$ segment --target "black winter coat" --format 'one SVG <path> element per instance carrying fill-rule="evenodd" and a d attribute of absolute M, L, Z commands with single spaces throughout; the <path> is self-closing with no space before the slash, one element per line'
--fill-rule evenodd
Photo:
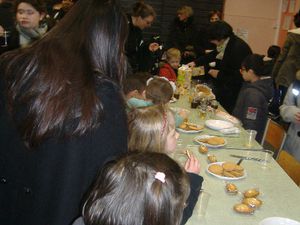
<path fill-rule="evenodd" d="M 256 81 L 252 83 L 245 82 L 239 94 L 236 105 L 233 112 L 233 115 L 240 119 L 244 128 L 249 129 L 256 130 L 257 132 L 256 141 L 261 142 L 265 127 L 268 117 L 268 104 L 270 100 L 273 96 L 273 79 L 270 77 L 265 77 L 267 78 Z"/>
<path fill-rule="evenodd" d="M 61 138 L 53 137 L 49 138 L 37 147 L 33 149 L 28 149 L 24 144 L 17 129 L 14 121 L 7 112 L 4 94 L 4 83 L 0 76 L 0 88 L 1 92 L 0 99 L 0 225 L 70 225 L 80 214 L 81 200 L 91 184 L 98 171 L 106 161 L 127 150 L 127 128 L 126 115 L 124 110 L 123 101 L 118 89 L 109 83 L 105 84 L 98 92 L 104 108 L 104 118 L 99 127 L 92 131 L 81 136 L 74 136 L 67 138 Z"/>
<path fill-rule="evenodd" d="M 241 65 L 246 56 L 250 55 L 252 52 L 250 48 L 247 43 L 238 37 L 234 35 L 232 35 L 229 40 L 224 53 L 223 59 L 219 61 L 215 58 L 216 56 L 216 52 L 213 52 L 198 60 L 196 60 L 196 64 L 207 64 L 210 62 L 217 62 L 217 66 L 218 67 L 214 68 L 219 70 L 218 76 L 215 80 L 216 87 L 215 94 L 217 99 L 224 108 L 231 114 L 235 105 L 240 89 L 242 85 L 243 81 L 240 71 Z"/>
<path fill-rule="evenodd" d="M 137 27 L 134 26 L 131 17 L 131 15 L 128 15 L 128 27 L 129 31 L 127 41 L 125 45 L 125 52 L 128 59 L 129 64 L 131 68 L 132 72 L 142 71 L 146 71 L 149 72 L 154 64 L 155 62 L 155 54 L 151 52 L 148 48 L 150 43 L 143 40 L 143 34 L 141 29 Z"/>
<path fill-rule="evenodd" d="M 193 17 L 189 17 L 186 22 L 181 21 L 176 17 L 169 27 L 169 32 L 167 42 L 166 44 L 168 49 L 172 47 L 177 48 L 182 52 L 185 50 L 188 45 L 193 46 L 195 50 L 197 47 L 198 39 L 197 41 L 198 30 L 193 21 L 194 21 Z"/>

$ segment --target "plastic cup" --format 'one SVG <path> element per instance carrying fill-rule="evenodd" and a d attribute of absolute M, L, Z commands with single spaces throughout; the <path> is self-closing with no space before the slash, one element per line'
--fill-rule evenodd
<path fill-rule="evenodd" d="M 263 150 L 262 152 L 261 150 L 260 157 L 261 161 L 262 159 L 261 163 L 263 168 L 267 168 L 269 163 L 270 163 L 273 157 L 274 153 L 273 151 L 269 150 Z"/>
<path fill-rule="evenodd" d="M 245 146 L 249 148 L 253 147 L 254 143 L 255 143 L 255 139 L 257 134 L 257 131 L 255 130 L 246 130 L 245 137 Z"/>
<path fill-rule="evenodd" d="M 207 209 L 207 208 L 209 201 L 211 195 L 207 192 L 203 190 L 201 190 L 200 193 L 197 205 L 197 211 L 198 215 L 203 216 L 205 216 Z"/>

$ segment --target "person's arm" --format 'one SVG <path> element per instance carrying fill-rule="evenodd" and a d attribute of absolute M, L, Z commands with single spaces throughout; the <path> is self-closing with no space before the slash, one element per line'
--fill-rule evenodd
<path fill-rule="evenodd" d="M 284 121 L 289 122 L 296 122 L 296 121 L 295 117 L 296 113 L 300 113 L 300 108 L 295 105 L 295 102 L 296 98 L 292 92 L 292 86 L 291 84 L 288 90 L 283 103 L 280 107 L 280 114 Z M 296 97 L 299 98 L 299 97 L 300 96 Z"/>
<path fill-rule="evenodd" d="M 281 67 L 287 56 L 291 46 L 292 46 L 292 40 L 289 34 L 288 34 L 285 42 L 280 54 L 277 59 L 273 69 L 272 71 L 272 75 L 275 80 Z"/>
<path fill-rule="evenodd" d="M 242 77 L 239 71 L 242 63 L 245 58 L 250 54 L 252 53 L 251 50 L 247 44 L 243 42 L 239 39 L 235 39 L 233 43 L 228 43 L 227 47 L 225 48 L 230 48 L 225 50 L 224 57 L 220 64 L 219 72 L 217 76 L 217 81 L 222 84 L 227 83 L 231 83 L 235 81 L 241 81 Z"/>
<path fill-rule="evenodd" d="M 187 200 L 186 204 L 187 204 L 185 209 L 184 210 L 182 219 L 181 224 L 182 225 L 186 223 L 188 219 L 192 216 L 194 208 L 198 200 L 203 181 L 203 177 L 193 173 L 188 173 L 189 178 L 190 182 L 190 194 Z"/>

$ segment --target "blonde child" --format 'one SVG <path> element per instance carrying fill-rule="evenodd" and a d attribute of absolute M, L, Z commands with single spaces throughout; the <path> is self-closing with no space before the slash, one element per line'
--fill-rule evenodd
<path fill-rule="evenodd" d="M 82 210 L 82 216 L 73 223 L 73 225 L 100 225 L 104 224 L 117 225 L 179 225 L 181 221 L 182 215 L 189 192 L 189 188 L 188 177 L 182 168 L 172 159 L 164 154 L 152 152 L 131 152 L 106 165 L 98 177 L 91 192 L 87 195 L 87 199 Z"/>
<path fill-rule="evenodd" d="M 133 109 L 128 116 L 129 133 L 128 144 L 129 151 L 134 151 L 136 150 L 144 152 L 157 152 L 169 154 L 175 151 L 177 142 L 179 135 L 175 129 L 175 119 L 172 111 L 163 105 L 156 105 L 148 107 Z M 198 160 L 193 155 L 189 155 L 184 167 L 188 174 L 190 179 L 191 192 L 183 215 L 182 224 L 184 224 L 192 214 L 195 204 L 196 204 L 203 180 L 202 176 L 199 176 L 200 168 Z"/>
<path fill-rule="evenodd" d="M 171 48 L 166 51 L 166 57 L 167 63 L 166 63 L 161 67 L 159 71 L 159 75 L 162 77 L 166 77 L 169 81 L 171 81 L 175 82 L 177 78 L 176 73 L 177 70 L 180 64 L 181 58 L 181 54 L 179 50 L 175 48 Z"/>

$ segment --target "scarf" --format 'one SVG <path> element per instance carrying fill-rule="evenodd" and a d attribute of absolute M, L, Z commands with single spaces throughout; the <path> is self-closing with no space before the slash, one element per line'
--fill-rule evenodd
<path fill-rule="evenodd" d="M 20 26 L 17 23 L 16 28 L 19 33 L 20 41 L 20 46 L 23 47 L 27 46 L 28 45 L 34 41 L 37 40 L 42 37 L 43 34 L 45 34 L 48 28 L 47 24 L 40 25 L 38 28 L 30 29 L 28 29 Z"/>
<path fill-rule="evenodd" d="M 217 53 L 216 59 L 222 60 L 223 59 L 225 50 L 230 38 L 228 37 L 221 45 L 217 46 L 217 50 L 218 54 Z"/>

